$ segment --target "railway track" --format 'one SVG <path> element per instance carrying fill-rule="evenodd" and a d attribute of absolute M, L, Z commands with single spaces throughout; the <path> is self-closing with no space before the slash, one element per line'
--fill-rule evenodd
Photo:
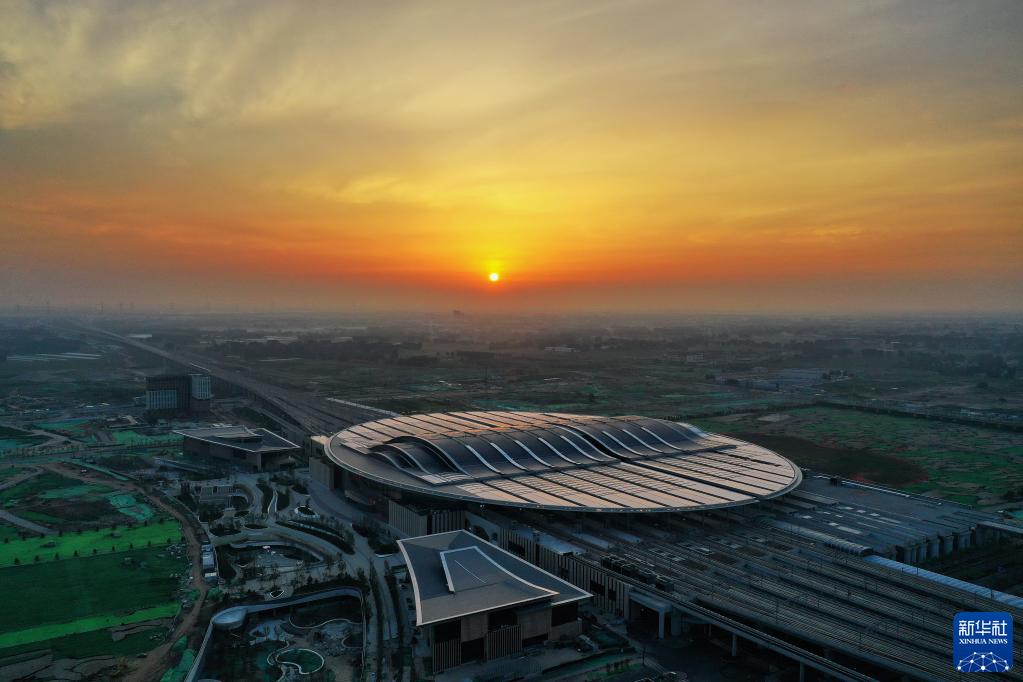
<path fill-rule="evenodd" d="M 691 597 L 712 608 L 775 628 L 825 647 L 837 649 L 854 657 L 874 659 L 883 664 L 919 679 L 958 679 L 958 675 L 950 668 L 948 658 L 949 640 L 918 631 L 894 630 L 885 625 L 881 613 L 865 627 L 853 624 L 863 622 L 864 612 L 831 599 L 820 602 L 821 611 L 809 605 L 806 593 L 764 578 L 744 574 L 738 569 L 726 570 L 718 563 L 703 572 L 689 568 L 678 569 L 674 564 L 658 560 L 657 556 L 645 549 L 628 549 L 624 555 L 631 560 L 641 562 L 684 584 Z M 684 556 L 691 561 L 707 560 L 701 552 L 684 549 Z M 676 585 L 671 597 L 676 600 L 686 596 Z"/>
<path fill-rule="evenodd" d="M 618 555 L 672 581 L 672 590 L 662 590 L 638 580 L 630 579 L 639 589 L 660 594 L 678 604 L 700 603 L 713 610 L 772 627 L 800 638 L 901 672 L 918 679 L 961 679 L 949 664 L 951 616 L 958 610 L 1007 610 L 1003 604 L 947 586 L 924 583 L 920 579 L 795 539 L 775 529 L 742 529 L 736 532 L 735 523 L 716 521 L 710 524 L 685 523 L 678 528 L 688 540 L 675 543 L 662 538 L 644 537 L 638 545 L 624 545 L 614 552 L 598 551 L 599 555 Z M 1013 672 L 1007 678 L 1023 680 L 1023 675 Z M 734 537 L 742 542 L 727 542 Z M 592 528 L 599 535 L 603 529 Z"/>

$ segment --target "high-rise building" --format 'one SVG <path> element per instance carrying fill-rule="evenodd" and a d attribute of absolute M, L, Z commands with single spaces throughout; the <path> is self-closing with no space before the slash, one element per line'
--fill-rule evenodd
<path fill-rule="evenodd" d="M 209 411 L 212 396 L 211 383 L 211 376 L 204 374 L 189 374 L 190 382 L 189 411 L 195 413 L 204 413 Z"/>
<path fill-rule="evenodd" d="M 212 394 L 210 376 L 205 374 L 182 374 L 178 375 L 160 375 L 147 378 L 146 399 L 146 410 L 152 413 L 163 414 L 205 413 L 209 411 Z"/>

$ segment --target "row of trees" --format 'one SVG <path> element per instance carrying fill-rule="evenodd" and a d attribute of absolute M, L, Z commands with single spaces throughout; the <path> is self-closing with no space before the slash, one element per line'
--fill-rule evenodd
<path fill-rule="evenodd" d="M 119 550 L 115 545 L 111 545 L 110 553 L 114 553 L 121 551 L 125 551 L 123 548 Z M 42 560 L 39 554 L 33 556 L 33 563 L 38 563 Z M 53 556 L 54 561 L 60 560 L 61 556 L 59 552 L 55 552 Z M 13 565 L 19 565 L 22 563 L 19 557 L 13 559 Z M 91 552 L 92 557 L 98 555 L 98 548 L 94 547 Z M 129 543 L 127 552 L 136 549 L 133 543 Z M 80 555 L 78 550 L 74 550 L 72 556 L 79 559 Z M 164 544 L 169 545 L 173 542 L 169 536 Z M 147 549 L 152 547 L 152 542 L 150 539 L 146 544 Z"/>

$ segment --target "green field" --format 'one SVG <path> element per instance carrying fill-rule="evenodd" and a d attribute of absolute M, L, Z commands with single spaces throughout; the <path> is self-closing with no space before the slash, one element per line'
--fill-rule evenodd
<path fill-rule="evenodd" d="M 143 522 L 153 518 L 154 512 L 149 504 L 139 503 L 131 493 L 112 493 L 106 497 L 111 505 L 121 513 L 133 519 L 137 522 Z"/>
<path fill-rule="evenodd" d="M 6 657 L 30 651 L 37 651 L 41 649 L 50 649 L 55 658 L 87 658 L 101 653 L 116 656 L 131 656 L 147 652 L 164 641 L 165 629 L 150 629 L 129 634 L 117 641 L 113 640 L 111 633 L 105 628 L 91 631 L 54 637 L 43 641 L 34 641 L 0 649 L 0 656 Z"/>
<path fill-rule="evenodd" d="M 11 542 L 20 540 L 19 530 L 17 527 L 4 523 L 0 523 L 0 543 L 7 542 Z"/>
<path fill-rule="evenodd" d="M 47 471 L 6 490 L 0 492 L 0 505 L 25 519 L 58 529 L 80 528 L 84 524 L 107 525 L 129 521 L 142 522 L 152 518 L 153 510 L 148 504 L 140 503 L 129 493 L 118 492 L 107 486 L 97 483 L 84 483 L 79 480 Z"/>
<path fill-rule="evenodd" d="M 96 484 L 83 484 L 78 480 L 47 471 L 0 492 L 0 504 L 5 506 L 16 501 L 22 501 L 34 497 L 44 500 L 65 499 L 83 496 L 89 494 L 104 495 L 111 492 L 110 488 Z"/>
<path fill-rule="evenodd" d="M 81 437 L 85 435 L 90 420 L 86 418 L 79 418 L 61 421 L 40 423 L 36 424 L 42 430 L 58 433 L 61 433 L 73 437 Z"/>
<path fill-rule="evenodd" d="M 49 624 L 8 633 L 0 633 L 0 651 L 8 647 L 23 646 L 70 635 L 96 632 L 112 627 L 162 618 L 172 617 L 176 615 L 180 607 L 176 602 L 117 614 L 87 617 L 68 622 Z"/>
<path fill-rule="evenodd" d="M 775 422 L 761 422 L 756 414 L 732 418 L 693 420 L 697 426 L 711 432 L 734 434 L 774 449 L 801 465 L 819 471 L 903 488 L 913 492 L 925 493 L 968 504 L 991 504 L 1003 500 L 1005 493 L 1023 487 L 1023 435 L 1007 431 L 917 418 L 876 414 L 861 411 L 823 407 L 784 410 L 788 418 Z"/>
<path fill-rule="evenodd" d="M 127 527 L 125 514 L 138 520 L 152 516 L 152 509 L 132 495 L 50 472 L 44 472 L 0 493 L 0 503 L 18 515 L 65 531 L 59 534 L 21 539 L 14 530 L 0 529 L 0 657 L 30 650 L 50 649 L 56 654 L 79 657 L 108 653 L 128 655 L 150 650 L 162 639 L 163 629 L 134 633 L 115 643 L 108 628 L 172 616 L 177 614 L 179 579 L 173 576 L 187 570 L 187 558 L 173 555 L 167 544 L 181 542 L 181 526 L 170 518 L 150 520 L 146 524 Z M 105 526 L 80 531 L 70 529 L 83 521 L 114 518 L 118 527 Z"/>
<path fill-rule="evenodd" d="M 76 462 L 75 465 L 101 473 L 118 481 L 125 481 L 132 480 L 127 477 L 105 467 L 94 464 L 83 462 Z"/>
<path fill-rule="evenodd" d="M 84 531 L 80 533 L 66 533 L 62 536 L 33 537 L 24 540 L 14 539 L 0 545 L 0 567 L 13 566 L 16 558 L 23 564 L 34 563 L 34 557 L 39 556 L 41 563 L 58 559 L 62 561 L 73 559 L 76 553 L 81 557 L 108 553 L 127 551 L 133 546 L 139 549 L 152 545 L 158 547 L 181 540 L 180 525 L 168 519 L 164 523 L 151 522 L 148 526 L 125 527 L 112 530 L 108 528 Z"/>
<path fill-rule="evenodd" d="M 187 570 L 187 559 L 173 556 L 165 547 L 155 548 L 9 567 L 0 569 L 0 648 L 16 647 L 74 634 L 98 630 L 123 623 L 137 622 L 174 615 L 180 606 L 176 597 L 179 580 L 172 575 Z"/>
<path fill-rule="evenodd" d="M 277 661 L 292 663 L 298 665 L 302 674 L 308 674 L 313 671 L 317 670 L 323 666 L 324 660 L 321 656 L 308 649 L 290 649 L 276 655 Z"/>
<path fill-rule="evenodd" d="M 173 444 L 182 442 L 182 437 L 174 434 L 164 434 L 153 436 L 132 430 L 117 430 L 109 432 L 114 441 L 120 444 L 143 444 L 158 443 Z"/>
<path fill-rule="evenodd" d="M 4 450 L 28 447 L 40 444 L 50 439 L 46 436 L 35 435 L 27 431 L 11 427 L 4 426 L 0 426 L 0 451 Z"/>
<path fill-rule="evenodd" d="M 10 466 L 5 468 L 0 468 L 0 483 L 8 479 L 18 475 L 24 472 L 23 468 L 14 466 Z"/>

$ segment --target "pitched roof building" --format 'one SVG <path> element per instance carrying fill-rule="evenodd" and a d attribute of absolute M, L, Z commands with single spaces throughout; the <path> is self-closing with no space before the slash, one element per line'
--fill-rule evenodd
<path fill-rule="evenodd" d="M 425 629 L 432 650 L 434 670 L 441 670 L 476 660 L 491 660 L 551 641 L 570 639 L 578 635 L 581 627 L 577 609 L 579 602 L 590 597 L 589 593 L 463 530 L 399 540 L 398 544 L 409 572 L 415 599 L 416 625 Z"/>

